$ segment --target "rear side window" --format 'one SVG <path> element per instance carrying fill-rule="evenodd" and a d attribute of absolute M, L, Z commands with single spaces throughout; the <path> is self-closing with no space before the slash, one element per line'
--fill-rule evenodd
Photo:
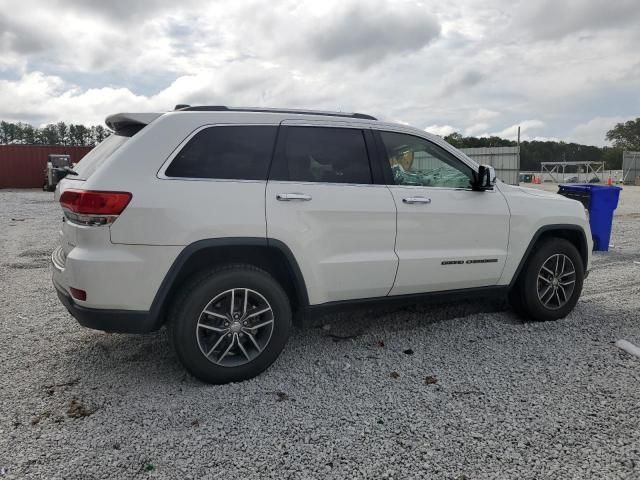
<path fill-rule="evenodd" d="M 253 180 L 266 180 L 278 126 L 218 126 L 204 129 L 197 133 L 183 148 L 165 171 L 166 177 Z"/>
<path fill-rule="evenodd" d="M 79 175 L 74 177 L 68 177 L 79 180 L 86 180 L 112 155 L 129 140 L 129 137 L 115 134 L 111 134 L 111 135 L 85 155 L 74 169 Z"/>
<path fill-rule="evenodd" d="M 362 131 L 357 129 L 318 127 L 287 127 L 286 139 L 281 154 L 284 158 L 279 160 L 285 164 L 288 174 L 288 180 L 293 181 L 335 183 L 370 184 L 372 180 L 367 150 Z"/>

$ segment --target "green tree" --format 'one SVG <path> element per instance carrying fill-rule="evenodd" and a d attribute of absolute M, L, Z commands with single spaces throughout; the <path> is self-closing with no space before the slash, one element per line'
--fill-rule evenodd
<path fill-rule="evenodd" d="M 70 124 L 68 130 L 68 141 L 69 145 L 76 146 L 81 144 L 81 142 L 80 133 L 77 125 L 73 124 Z"/>
<path fill-rule="evenodd" d="M 76 127 L 76 132 L 75 137 L 76 145 L 87 145 L 91 144 L 92 140 L 90 136 L 90 129 L 83 125 L 78 124 L 74 127 Z"/>
<path fill-rule="evenodd" d="M 607 148 L 554 141 L 534 141 L 521 141 L 520 148 L 520 167 L 522 171 L 540 171 L 541 162 L 572 161 L 579 161 L 606 162 L 606 169 L 619 169 L 622 161 L 622 149 L 616 148 Z M 515 146 L 517 142 L 497 137 L 463 137 L 458 131 L 444 137 L 446 141 L 457 148 L 497 147 L 504 146 Z M 567 172 L 577 172 L 577 167 L 567 167 Z"/>
<path fill-rule="evenodd" d="M 58 144 L 63 145 L 68 145 L 69 143 L 69 127 L 63 122 L 59 122 L 56 124 L 56 128 L 58 135 Z"/>
<path fill-rule="evenodd" d="M 106 139 L 110 134 L 110 132 L 102 126 L 100 125 L 92 127 L 92 141 L 94 145 L 96 145 Z"/>
<path fill-rule="evenodd" d="M 72 124 L 68 125 L 62 121 L 55 124 L 49 124 L 40 128 L 36 128 L 29 124 L 21 122 L 12 122 L 0 121 L 0 144 L 22 144 L 57 145 L 94 146 L 101 142 L 112 133 L 101 125 L 88 127 L 80 124 Z"/>
<path fill-rule="evenodd" d="M 623 148 L 611 147 L 604 147 L 602 157 L 602 161 L 605 161 L 605 169 L 616 170 L 622 170 Z"/>
<path fill-rule="evenodd" d="M 20 143 L 27 144 L 35 144 L 36 142 L 37 132 L 35 128 L 29 124 L 23 123 L 19 123 L 20 137 Z"/>
<path fill-rule="evenodd" d="M 15 143 L 19 139 L 19 135 L 18 126 L 13 123 L 3 121 L 0 123 L 0 127 L 2 130 L 2 142 L 6 144 L 10 144 Z"/>
<path fill-rule="evenodd" d="M 610 130 L 606 133 L 606 139 L 612 142 L 614 147 L 629 151 L 640 151 L 640 118 L 636 118 L 635 120 L 630 120 L 626 122 L 617 124 Z"/>
<path fill-rule="evenodd" d="M 5 121 L 1 121 L 0 124 L 0 144 L 7 144 L 9 143 L 8 138 L 8 133 L 9 123 Z"/>
<path fill-rule="evenodd" d="M 53 124 L 49 124 L 39 130 L 37 143 L 45 145 L 55 145 L 59 143 L 58 138 L 58 132 L 56 126 Z"/>
<path fill-rule="evenodd" d="M 464 138 L 461 134 L 457 132 L 454 132 L 444 137 L 444 140 L 453 146 L 457 148 L 463 148 Z"/>

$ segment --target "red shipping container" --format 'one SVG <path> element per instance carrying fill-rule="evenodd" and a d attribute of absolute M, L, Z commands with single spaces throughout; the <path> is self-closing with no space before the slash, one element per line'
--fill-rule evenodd
<path fill-rule="evenodd" d="M 0 188 L 41 188 L 44 183 L 44 174 L 49 154 L 66 154 L 71 156 L 71 163 L 77 163 L 94 147 L 68 146 L 24 145 L 0 145 Z"/>

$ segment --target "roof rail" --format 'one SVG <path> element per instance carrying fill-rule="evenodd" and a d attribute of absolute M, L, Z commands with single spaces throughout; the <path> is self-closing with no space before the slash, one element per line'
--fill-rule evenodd
<path fill-rule="evenodd" d="M 242 112 L 257 112 L 274 113 L 297 114 L 302 114 L 326 116 L 353 118 L 371 120 L 377 120 L 377 118 L 370 115 L 359 113 L 349 113 L 325 111 L 305 110 L 298 109 L 270 108 L 229 107 L 221 105 L 205 106 L 192 106 L 181 104 L 175 106 L 176 111 L 219 111 Z"/>

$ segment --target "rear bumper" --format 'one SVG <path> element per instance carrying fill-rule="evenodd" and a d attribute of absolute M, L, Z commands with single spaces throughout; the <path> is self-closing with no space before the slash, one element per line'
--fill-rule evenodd
<path fill-rule="evenodd" d="M 159 328 L 158 323 L 145 311 L 121 310 L 97 309 L 84 307 L 79 305 L 60 287 L 54 283 L 57 293 L 62 304 L 66 307 L 69 312 L 82 326 L 93 329 L 117 333 L 144 333 L 151 332 Z"/>
<path fill-rule="evenodd" d="M 182 248 L 175 246 L 153 246 L 112 244 L 106 239 L 92 243 L 87 239 L 89 233 L 77 230 L 77 237 L 84 237 L 81 245 L 73 246 L 65 256 L 61 247 L 54 251 L 51 258 L 53 282 L 64 292 L 69 293 L 70 286 L 87 291 L 87 301 L 74 301 L 80 306 L 92 309 L 146 311 L 150 309 L 158 290 L 171 265 Z"/>

